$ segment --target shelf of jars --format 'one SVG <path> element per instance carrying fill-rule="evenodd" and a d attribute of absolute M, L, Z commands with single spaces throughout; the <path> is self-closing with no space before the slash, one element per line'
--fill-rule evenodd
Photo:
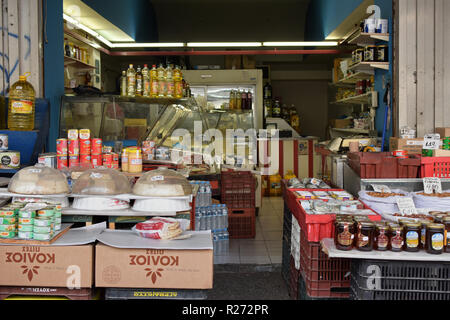
<path fill-rule="evenodd" d="M 335 105 L 344 104 L 367 104 L 371 106 L 372 107 L 377 107 L 378 105 L 378 98 L 377 91 L 371 91 L 369 92 L 364 94 L 358 95 L 353 96 L 338 100 L 334 102 L 331 102 L 331 104 L 337 104 Z"/>

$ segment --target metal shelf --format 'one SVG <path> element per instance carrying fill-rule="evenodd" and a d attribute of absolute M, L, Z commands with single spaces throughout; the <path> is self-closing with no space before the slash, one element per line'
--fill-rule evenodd
<path fill-rule="evenodd" d="M 383 69 L 384 70 L 389 70 L 389 62 L 360 62 L 349 67 L 348 69 L 351 70 L 358 72 L 363 72 L 367 73 L 372 71 L 373 72 L 375 68 Z"/>
<path fill-rule="evenodd" d="M 370 132 L 370 130 L 359 129 L 349 128 L 331 128 L 332 130 L 341 132 L 350 133 L 354 133 L 369 134 Z"/>
<path fill-rule="evenodd" d="M 361 95 L 354 96 L 332 102 L 332 104 L 369 104 L 373 107 L 374 107 L 378 106 L 377 99 L 377 93 L 376 91 L 372 91 L 365 94 Z"/>
<path fill-rule="evenodd" d="M 374 72 L 372 69 L 371 71 L 365 72 L 357 72 L 350 75 L 341 79 L 337 82 L 334 84 L 340 84 L 344 85 L 349 84 L 355 84 L 360 80 L 364 80 L 369 79 L 373 74 L 374 76 Z"/>
<path fill-rule="evenodd" d="M 390 34 L 372 33 L 366 33 L 359 31 L 352 35 L 347 39 L 347 43 L 350 44 L 355 44 L 360 46 L 364 46 L 374 44 L 380 41 L 383 41 L 388 42 L 390 38 Z"/>
<path fill-rule="evenodd" d="M 64 57 L 64 66 L 73 66 L 80 69 L 87 69 L 91 70 L 95 69 L 95 66 L 90 65 L 77 59 L 71 57 L 65 56 Z"/>

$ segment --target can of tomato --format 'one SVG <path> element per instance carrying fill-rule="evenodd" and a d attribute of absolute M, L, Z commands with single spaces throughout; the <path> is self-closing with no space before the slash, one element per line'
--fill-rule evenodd
<path fill-rule="evenodd" d="M 81 154 L 80 157 L 80 164 L 84 164 L 89 163 L 90 165 L 91 161 L 91 155 L 89 154 L 85 155 L 87 154 Z"/>
<path fill-rule="evenodd" d="M 56 142 L 56 146 L 57 154 L 60 155 L 67 155 L 68 153 L 68 139 L 64 139 L 65 138 L 61 139 L 57 139 Z"/>
<path fill-rule="evenodd" d="M 70 139 L 68 142 L 68 154 L 71 155 L 79 155 L 80 153 L 80 141 L 77 139 Z"/>
<path fill-rule="evenodd" d="M 103 154 L 102 160 L 103 164 L 103 166 L 107 167 L 108 168 L 112 168 L 113 159 L 113 155 L 110 153 L 106 154 Z"/>
<path fill-rule="evenodd" d="M 80 161 L 79 159 L 79 155 L 73 155 L 69 156 L 69 168 L 71 168 L 79 166 Z"/>
<path fill-rule="evenodd" d="M 102 166 L 102 154 L 92 154 L 91 157 L 91 162 L 94 168 L 100 166 Z"/>
<path fill-rule="evenodd" d="M 116 153 L 112 153 L 112 168 L 115 169 L 119 169 L 119 155 Z"/>
<path fill-rule="evenodd" d="M 396 157 L 403 157 L 408 156 L 408 155 L 407 151 L 403 150 L 396 150 L 394 151 L 393 152 L 393 156 Z"/>
<path fill-rule="evenodd" d="M 91 154 L 101 154 L 102 152 L 102 139 L 98 138 L 94 138 L 92 139 L 91 140 Z"/>
<path fill-rule="evenodd" d="M 80 144 L 79 149 L 80 147 L 80 154 L 83 155 L 90 155 L 91 153 L 91 140 L 89 139 L 80 139 L 79 144 Z"/>
<path fill-rule="evenodd" d="M 57 158 L 57 168 L 59 169 L 68 168 L 68 157 L 67 155 L 63 156 L 58 155 Z"/>

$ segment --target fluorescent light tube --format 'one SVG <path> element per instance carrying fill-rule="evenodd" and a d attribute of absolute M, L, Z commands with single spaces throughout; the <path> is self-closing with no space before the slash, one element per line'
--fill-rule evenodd
<path fill-rule="evenodd" d="M 303 47 L 308 46 L 337 46 L 339 42 L 331 41 L 327 41 L 315 42 L 309 41 L 311 42 L 263 42 L 263 46 L 275 47 L 280 46 L 291 46 L 291 47 L 295 46 L 299 46 Z"/>
<path fill-rule="evenodd" d="M 259 42 L 191 42 L 186 44 L 189 47 L 261 47 L 263 43 Z"/>
<path fill-rule="evenodd" d="M 158 48 L 163 47 L 184 47 L 184 43 L 113 43 L 112 46 L 114 48 L 139 48 L 154 47 Z"/>

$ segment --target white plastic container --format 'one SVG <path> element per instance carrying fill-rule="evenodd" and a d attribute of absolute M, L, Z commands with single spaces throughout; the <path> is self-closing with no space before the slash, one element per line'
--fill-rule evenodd
<path fill-rule="evenodd" d="M 75 209 L 84 210 L 98 211 L 109 210 L 119 210 L 131 208 L 128 201 L 120 200 L 112 198 L 100 197 L 86 197 L 84 198 L 74 198 L 72 207 Z"/>

